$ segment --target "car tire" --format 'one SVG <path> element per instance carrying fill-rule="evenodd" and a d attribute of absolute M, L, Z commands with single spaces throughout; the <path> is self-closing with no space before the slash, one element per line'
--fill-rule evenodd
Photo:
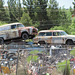
<path fill-rule="evenodd" d="M 0 38 L 0 45 L 4 44 L 4 39 L 2 38 Z"/>
<path fill-rule="evenodd" d="M 40 41 L 37 43 L 41 44 L 39 45 L 46 44 L 45 41 Z"/>
<path fill-rule="evenodd" d="M 72 40 L 69 40 L 65 43 L 68 45 L 73 45 L 74 44 Z"/>
<path fill-rule="evenodd" d="M 27 33 L 23 33 L 21 37 L 23 40 L 27 40 L 28 38 L 28 34 Z"/>

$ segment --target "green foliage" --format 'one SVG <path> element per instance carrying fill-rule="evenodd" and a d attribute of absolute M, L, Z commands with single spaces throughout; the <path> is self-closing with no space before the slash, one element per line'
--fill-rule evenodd
<path fill-rule="evenodd" d="M 70 75 L 70 72 L 69 65 L 65 66 L 65 68 L 63 74 L 64 75 Z"/>
<path fill-rule="evenodd" d="M 49 7 L 48 5 L 49 9 L 48 7 L 47 12 L 49 14 L 47 14 L 49 18 L 49 21 L 50 19 L 53 25 L 58 24 L 59 24 L 59 21 L 58 21 L 60 17 L 59 9 L 58 8 L 58 4 L 56 0 L 50 0 L 49 3 Z"/>
<path fill-rule="evenodd" d="M 75 56 L 75 50 L 71 50 L 70 54 L 74 56 Z M 75 48 L 74 47 L 74 49 L 75 49 Z"/>
<path fill-rule="evenodd" d="M 38 57 L 39 56 L 35 56 L 29 55 L 31 56 L 28 56 L 27 60 L 28 62 L 32 61 L 36 62 Z"/>
<path fill-rule="evenodd" d="M 6 23 L 6 22 L 0 21 L 0 26 L 8 23 Z"/>
<path fill-rule="evenodd" d="M 9 11 L 10 21 L 15 22 L 15 21 L 19 21 L 22 16 L 23 10 L 22 9 L 20 0 L 16 1 L 18 0 L 8 0 L 8 5 Z"/>
<path fill-rule="evenodd" d="M 75 18 L 72 19 L 72 23 L 69 27 L 70 31 L 70 34 L 75 35 Z"/>
<path fill-rule="evenodd" d="M 32 25 L 32 21 L 29 15 L 29 14 L 24 12 L 21 18 L 20 22 L 26 26 L 31 26 Z"/>
<path fill-rule="evenodd" d="M 37 27 L 39 30 L 46 29 L 44 30 L 52 28 L 50 29 L 54 30 L 63 30 L 70 34 L 71 34 L 75 35 L 75 19 L 71 17 L 73 13 L 73 11 L 71 10 L 73 10 L 70 6 L 70 8 L 66 10 L 65 8 L 60 9 L 62 8 L 58 8 L 58 4 L 56 0 L 22 0 L 23 1 L 22 5 L 23 3 L 23 7 L 21 4 L 21 0 L 12 0 L 8 0 L 8 7 L 9 8 L 5 7 L 7 9 L 4 9 L 3 4 L 3 0 L 0 0 L 0 9 L 1 7 L 0 12 L 0 21 L 11 22 L 17 22 L 17 21 L 22 23 L 26 26 L 32 26 L 30 25 Z"/>
<path fill-rule="evenodd" d="M 3 0 L 0 0 L 0 21 L 7 21 L 8 19 L 7 13 L 6 12 L 3 6 Z"/>
<path fill-rule="evenodd" d="M 51 28 L 49 29 L 51 30 L 64 30 L 64 27 L 60 26 L 55 26 Z"/>
<path fill-rule="evenodd" d="M 48 0 L 36 0 L 38 1 L 34 0 L 23 0 L 23 5 L 25 5 L 27 9 L 28 13 L 29 11 L 29 16 L 30 16 L 32 20 L 34 25 L 40 29 L 44 29 L 47 28 L 46 24 L 48 23 L 46 21 L 48 20 L 47 11 L 46 11 Z M 38 22 L 37 23 L 37 21 L 38 21 Z M 38 24 L 39 24 L 39 25 L 38 26 Z M 45 27 L 44 28 L 44 26 L 45 26 Z"/>
<path fill-rule="evenodd" d="M 38 57 L 36 54 L 40 52 L 36 50 L 30 52 L 30 54 L 32 55 L 28 56 L 27 60 L 28 62 L 32 61 L 36 62 Z"/>
<path fill-rule="evenodd" d="M 62 72 L 65 68 L 66 64 L 66 60 L 62 62 L 60 62 L 56 65 L 58 65 L 58 71 Z M 67 59 L 67 65 L 71 64 L 70 63 L 69 59 L 68 61 Z M 70 65 L 69 68 L 70 70 Z"/>

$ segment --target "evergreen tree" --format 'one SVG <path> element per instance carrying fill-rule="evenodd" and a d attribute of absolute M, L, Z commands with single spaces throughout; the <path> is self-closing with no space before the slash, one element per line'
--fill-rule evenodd
<path fill-rule="evenodd" d="M 6 12 L 4 7 L 3 6 L 3 0 L 0 0 L 0 20 L 3 21 L 7 21 L 8 20 L 8 16 Z"/>
<path fill-rule="evenodd" d="M 22 15 L 22 11 L 21 4 L 20 0 L 8 0 L 8 5 L 10 18 L 11 20 L 9 21 L 16 22 L 14 21 L 19 21 Z"/>
<path fill-rule="evenodd" d="M 59 23 L 60 18 L 60 14 L 58 13 L 60 13 L 58 8 L 58 4 L 56 0 L 50 0 L 49 3 L 48 7 L 50 8 L 47 9 L 49 20 L 51 20 L 52 24 L 51 27 L 59 25 L 60 21 Z"/>
<path fill-rule="evenodd" d="M 75 17 L 73 18 L 72 19 L 72 23 L 69 27 L 69 30 L 70 34 L 75 35 Z"/>
<path fill-rule="evenodd" d="M 26 26 L 32 26 L 32 21 L 29 15 L 29 14 L 24 12 L 21 18 L 20 22 Z"/>
<path fill-rule="evenodd" d="M 45 26 L 48 24 L 47 19 L 48 21 L 47 11 L 46 11 L 48 0 L 23 0 L 23 5 L 25 5 L 26 6 L 29 13 L 29 15 L 33 21 L 34 24 L 38 22 L 37 21 L 41 24 L 37 26 L 39 27 L 37 28 L 42 29 L 47 29 L 48 27 L 49 26 Z"/>

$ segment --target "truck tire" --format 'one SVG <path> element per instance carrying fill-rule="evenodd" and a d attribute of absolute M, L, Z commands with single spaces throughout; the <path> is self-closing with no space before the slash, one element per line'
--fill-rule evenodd
<path fill-rule="evenodd" d="M 72 40 L 69 40 L 65 43 L 68 45 L 73 45 L 74 44 Z"/>
<path fill-rule="evenodd" d="M 4 39 L 2 38 L 0 38 L 0 45 L 4 44 Z"/>
<path fill-rule="evenodd" d="M 27 33 L 23 33 L 21 37 L 23 40 L 27 40 L 28 38 L 28 34 Z"/>

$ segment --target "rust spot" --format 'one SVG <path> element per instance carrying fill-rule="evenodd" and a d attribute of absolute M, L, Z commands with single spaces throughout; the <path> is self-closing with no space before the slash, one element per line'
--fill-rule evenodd
<path fill-rule="evenodd" d="M 20 38 L 21 36 L 21 30 L 18 30 L 19 36 Z"/>

